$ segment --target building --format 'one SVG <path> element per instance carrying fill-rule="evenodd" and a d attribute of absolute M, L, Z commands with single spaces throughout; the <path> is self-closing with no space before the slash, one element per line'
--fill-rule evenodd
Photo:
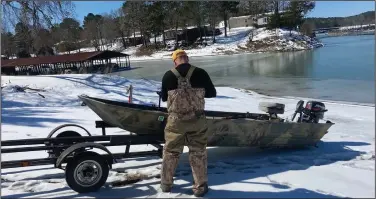
<path fill-rule="evenodd" d="M 269 16 L 261 16 L 257 18 L 256 22 L 257 26 L 260 26 L 258 27 L 262 26 L 266 26 L 268 24 Z"/>
<path fill-rule="evenodd" d="M 254 26 L 255 20 L 254 22 L 254 17 L 251 15 L 247 15 L 249 16 L 230 17 L 228 21 L 228 26 L 230 29 L 232 28 L 247 27 Z"/>
<path fill-rule="evenodd" d="M 273 12 L 268 12 L 270 13 L 265 13 L 254 15 L 250 15 L 235 17 L 231 17 L 230 16 L 228 26 L 229 24 L 229 28 L 247 27 L 254 26 L 260 27 L 264 27 L 268 24 L 269 18 L 275 13 Z M 283 13 L 285 11 L 280 11 L 280 13 Z"/>

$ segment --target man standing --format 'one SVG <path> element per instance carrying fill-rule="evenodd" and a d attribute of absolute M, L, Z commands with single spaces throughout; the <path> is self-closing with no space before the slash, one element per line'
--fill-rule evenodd
<path fill-rule="evenodd" d="M 161 172 L 161 188 L 163 192 L 170 192 L 173 184 L 173 177 L 178 164 L 180 155 L 183 151 L 184 146 L 187 145 L 189 149 L 189 160 L 192 170 L 194 181 L 193 192 L 196 197 L 201 197 L 208 192 L 207 177 L 207 153 L 206 149 L 207 143 L 207 122 L 204 114 L 205 102 L 205 98 L 209 98 L 216 97 L 216 90 L 209 76 L 206 71 L 202 69 L 189 64 L 189 59 L 185 51 L 181 50 L 177 50 L 173 52 L 172 57 L 175 67 L 165 73 L 162 80 L 162 84 L 161 97 L 163 102 L 167 101 L 168 118 L 165 130 L 165 143 L 163 151 L 163 160 Z"/>

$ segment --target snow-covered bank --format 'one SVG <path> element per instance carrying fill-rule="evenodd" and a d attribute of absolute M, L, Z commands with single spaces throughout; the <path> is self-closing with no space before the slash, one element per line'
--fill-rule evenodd
<path fill-rule="evenodd" d="M 211 37 L 207 37 L 208 45 L 204 46 L 200 45 L 197 47 L 190 49 L 186 49 L 187 53 L 192 57 L 201 56 L 208 56 L 223 55 L 243 53 L 272 52 L 279 51 L 284 51 L 305 50 L 323 46 L 320 42 L 311 39 L 295 31 L 290 32 L 283 29 L 269 30 L 262 28 L 256 29 L 252 27 L 235 28 L 228 30 L 226 38 L 225 36 L 223 27 L 220 29 L 222 33 L 216 37 L 216 43 L 212 43 Z M 151 55 L 137 56 L 137 52 L 141 45 L 135 46 L 129 46 L 126 50 L 122 50 L 122 45 L 120 41 L 111 45 L 101 46 L 104 49 L 119 51 L 130 55 L 130 60 L 139 60 L 162 59 L 170 59 L 172 51 L 166 49 L 153 52 Z M 83 48 L 79 50 L 82 52 L 95 51 L 94 47 L 89 48 Z M 168 41 L 173 45 L 175 41 Z M 73 51 L 70 53 L 78 52 L 79 51 Z M 250 42 L 250 38 L 252 38 L 252 42 Z"/>
<path fill-rule="evenodd" d="M 248 48 L 247 51 L 256 52 L 268 52 L 283 51 L 287 51 L 306 50 L 321 47 L 324 45 L 316 40 L 295 31 L 289 31 L 281 29 L 272 30 L 268 30 L 265 28 L 261 28 L 254 32 L 254 35 L 252 39 L 252 42 L 248 42 L 246 46 Z"/>
<path fill-rule="evenodd" d="M 324 137 L 318 148 L 295 151 L 262 151 L 245 148 L 209 148 L 209 183 L 211 190 L 205 197 L 228 198 L 245 197 L 375 197 L 374 168 L 375 142 L 374 137 L 374 107 L 332 103 L 324 103 L 329 111 L 325 115 L 325 119 L 330 120 L 335 124 Z M 84 94 L 109 99 L 127 101 L 126 89 L 131 83 L 134 87 L 134 103 L 158 104 L 158 97 L 156 93 L 160 86 L 160 82 L 128 79 L 115 76 L 91 75 L 58 75 L 56 76 L 2 77 L 2 119 L 2 140 L 45 137 L 56 126 L 66 123 L 75 123 L 83 126 L 96 135 L 101 134 L 101 130 L 95 128 L 94 121 L 100 118 L 77 99 L 77 95 Z M 2 197 L 8 198 L 35 197 L 53 198 L 60 197 L 164 197 L 191 197 L 190 190 L 192 179 L 186 152 L 182 157 L 176 175 L 176 186 L 171 194 L 161 194 L 158 190 L 159 184 L 160 158 L 138 158 L 115 164 L 105 187 L 98 192 L 87 194 L 76 194 L 65 183 L 64 172 L 49 166 L 44 166 L 8 169 L 2 169 Z M 206 110 L 262 112 L 257 108 L 259 102 L 266 101 L 284 103 L 287 111 L 281 117 L 292 116 L 298 99 L 290 99 L 269 97 L 228 87 L 217 87 L 218 94 L 217 98 L 207 99 Z M 2 160 L 46 157 L 46 152 L 2 154 Z M 115 183 L 123 181 L 138 175 L 142 180 L 133 184 L 110 187 Z M 12 89 L 14 85 L 43 89 L 44 91 L 18 92 Z M 131 150 L 148 150 L 150 146 L 132 146 Z M 107 131 L 112 134 L 125 133 L 117 128 Z M 112 147 L 111 152 L 124 151 L 124 147 Z"/>

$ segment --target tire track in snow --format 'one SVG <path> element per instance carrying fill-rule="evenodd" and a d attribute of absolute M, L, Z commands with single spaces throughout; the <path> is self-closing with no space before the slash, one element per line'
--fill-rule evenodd
<path fill-rule="evenodd" d="M 374 152 L 370 152 L 365 154 L 356 156 L 356 151 L 345 151 L 343 152 L 334 152 L 326 154 L 316 153 L 311 153 L 309 157 L 306 153 L 301 154 L 283 155 L 273 155 L 270 157 L 263 157 L 250 160 L 242 160 L 238 159 L 232 160 L 226 160 L 208 163 L 208 175 L 220 175 L 235 171 L 246 174 L 250 174 L 258 172 L 258 170 L 263 169 L 284 167 L 290 170 L 298 170 L 313 166 L 320 166 L 333 163 L 339 161 L 351 161 L 349 162 L 343 163 L 343 165 L 356 167 L 354 162 L 375 160 Z M 2 181 L 6 183 L 4 187 L 10 190 L 14 190 L 28 192 L 34 192 L 58 189 L 63 187 L 67 187 L 63 173 L 56 173 L 52 174 L 47 174 L 40 176 L 30 175 L 33 177 L 24 176 L 28 180 L 18 179 L 22 176 L 15 174 L 11 174 L 2 176 Z M 106 184 L 109 185 L 122 181 L 126 181 L 130 176 L 135 175 L 141 176 L 139 180 L 134 182 L 135 183 L 147 179 L 160 178 L 160 164 L 145 168 L 127 170 L 118 172 L 114 171 L 110 172 L 109 177 Z M 175 175 L 176 177 L 192 175 L 190 165 L 188 164 L 182 164 L 178 166 Z M 277 184 L 282 187 L 299 188 L 298 186 L 284 181 L 282 182 L 274 180 L 267 176 L 267 179 L 272 183 Z M 314 190 L 324 194 L 339 195 L 320 190 Z M 165 195 L 158 195 L 155 197 L 168 197 Z M 172 197 L 178 197 L 183 195 L 176 194 Z M 119 186 L 125 186 L 131 183 Z"/>

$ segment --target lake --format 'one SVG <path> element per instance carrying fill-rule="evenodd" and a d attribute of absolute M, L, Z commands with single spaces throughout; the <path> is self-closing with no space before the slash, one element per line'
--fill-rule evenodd
<path fill-rule="evenodd" d="M 324 43 L 324 47 L 307 51 L 303 51 L 280 53 L 270 53 L 248 54 L 221 56 L 193 57 L 190 58 L 191 63 L 206 70 L 212 79 L 213 83 L 217 86 L 226 86 L 253 90 L 260 93 L 275 96 L 285 96 L 304 97 L 327 100 L 355 102 L 358 103 L 370 103 L 374 104 L 375 98 L 375 83 L 374 79 L 375 69 L 375 35 L 358 36 L 327 37 L 319 39 Z M 164 73 L 172 67 L 172 60 L 150 60 L 146 61 L 132 61 L 131 66 L 140 68 L 129 71 L 120 72 L 121 76 L 132 78 L 139 78 L 141 77 L 160 81 Z"/>

